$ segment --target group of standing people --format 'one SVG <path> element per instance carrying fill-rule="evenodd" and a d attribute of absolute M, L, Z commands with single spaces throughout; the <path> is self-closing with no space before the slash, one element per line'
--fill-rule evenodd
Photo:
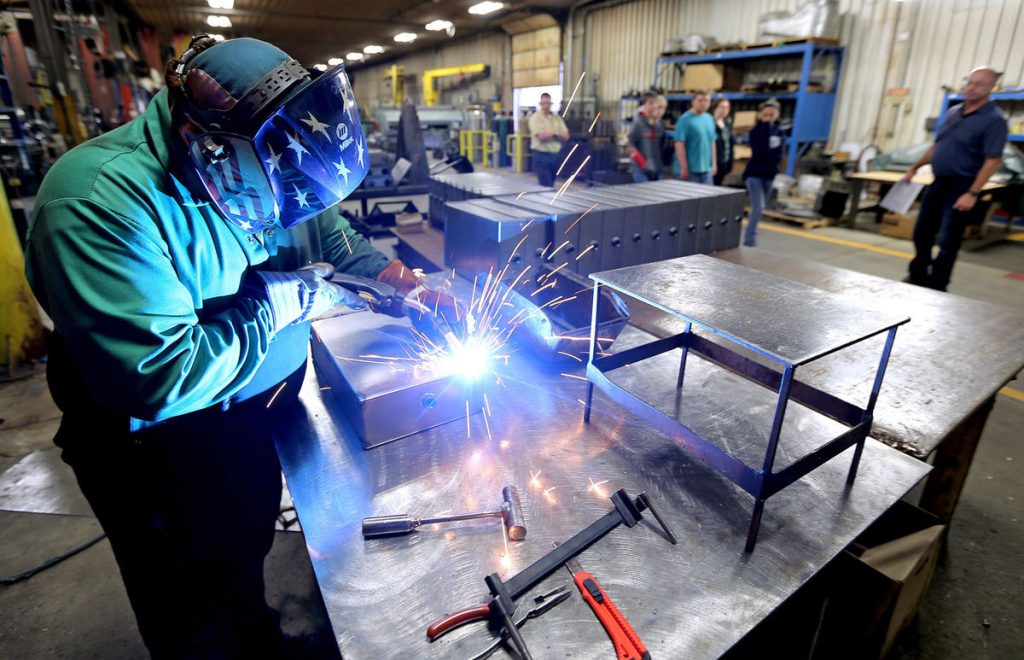
<path fill-rule="evenodd" d="M 674 131 L 673 177 L 686 181 L 719 186 L 733 169 L 735 140 L 730 120 L 731 104 L 724 96 L 712 100 L 709 92 L 699 91 L 693 95 L 689 109 L 678 118 Z M 750 134 L 751 157 L 742 175 L 751 198 L 751 212 L 744 240 L 745 245 L 755 246 L 757 226 L 782 159 L 784 137 L 779 123 L 780 107 L 778 101 L 769 98 L 759 109 L 758 122 Z M 662 120 L 668 103 L 663 95 L 648 96 L 634 119 L 628 138 L 632 172 L 636 181 L 655 180 L 664 177 L 660 150 L 664 132 Z"/>

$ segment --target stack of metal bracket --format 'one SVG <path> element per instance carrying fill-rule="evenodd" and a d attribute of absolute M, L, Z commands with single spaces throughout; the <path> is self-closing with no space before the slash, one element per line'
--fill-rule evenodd
<path fill-rule="evenodd" d="M 555 192 L 550 188 L 536 184 L 526 184 L 495 173 L 487 172 L 474 172 L 470 173 L 444 173 L 431 176 L 428 187 L 429 199 L 429 215 L 432 224 L 442 230 L 445 225 L 445 204 L 449 202 L 500 196 L 515 195 L 524 192 Z"/>
<path fill-rule="evenodd" d="M 500 269 L 511 262 L 506 276 L 513 277 L 525 264 L 559 266 L 583 274 L 696 254 L 705 254 L 739 245 L 745 195 L 739 190 L 671 180 L 568 191 L 558 196 L 552 191 L 449 202 L 445 205 L 445 263 L 468 274 Z"/>

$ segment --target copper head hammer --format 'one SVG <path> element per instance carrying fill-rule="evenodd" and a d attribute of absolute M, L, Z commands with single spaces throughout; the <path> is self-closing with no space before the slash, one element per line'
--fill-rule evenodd
<path fill-rule="evenodd" d="M 516 541 L 523 540 L 526 536 L 525 520 L 518 491 L 515 486 L 507 485 L 502 489 L 502 504 L 496 511 L 474 512 L 428 518 L 416 518 L 408 514 L 364 518 L 362 524 L 362 533 L 365 539 L 402 535 L 410 533 L 423 525 L 491 517 L 500 518 L 504 521 L 509 540 Z"/>

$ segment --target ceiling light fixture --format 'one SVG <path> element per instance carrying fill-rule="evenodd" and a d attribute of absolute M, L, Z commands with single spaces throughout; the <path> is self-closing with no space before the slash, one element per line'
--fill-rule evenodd
<path fill-rule="evenodd" d="M 319 71 L 323 72 L 327 70 L 328 66 L 325 64 L 321 63 L 313 64 L 313 68 Z"/>
<path fill-rule="evenodd" d="M 213 27 L 218 27 L 229 28 L 233 26 L 229 18 L 225 16 L 215 15 L 211 15 L 207 17 L 207 24 Z"/>
<path fill-rule="evenodd" d="M 225 37 L 221 34 L 213 33 L 211 33 L 207 35 L 215 40 L 215 41 L 220 42 L 224 41 Z"/>
<path fill-rule="evenodd" d="M 364 59 L 364 54 L 357 52 L 351 52 L 346 55 L 346 59 L 353 61 L 360 61 Z"/>
<path fill-rule="evenodd" d="M 430 22 L 425 25 L 425 29 L 429 31 L 442 31 L 450 29 L 453 25 L 451 21 L 437 19 Z"/>
<path fill-rule="evenodd" d="M 234 0 L 207 0 L 210 7 L 214 9 L 223 9 L 228 10 L 233 9 L 234 4 Z"/>
<path fill-rule="evenodd" d="M 394 41 L 401 43 L 411 43 L 417 38 L 417 34 L 407 32 L 403 32 L 398 34 L 394 36 Z"/>
<path fill-rule="evenodd" d="M 344 60 L 340 58 L 335 57 L 333 58 L 328 59 L 327 64 L 330 66 L 336 66 L 343 63 Z"/>
<path fill-rule="evenodd" d="M 468 10 L 469 14 L 480 15 L 484 15 L 492 13 L 501 9 L 505 6 L 503 2 L 485 1 L 472 6 Z"/>
<path fill-rule="evenodd" d="M 377 45 L 369 45 L 363 48 L 363 52 L 367 54 L 379 54 L 384 52 L 384 47 Z"/>

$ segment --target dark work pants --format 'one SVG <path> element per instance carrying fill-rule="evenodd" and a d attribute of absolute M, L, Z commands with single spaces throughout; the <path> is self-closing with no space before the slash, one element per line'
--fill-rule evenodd
<path fill-rule="evenodd" d="M 962 177 L 936 177 L 925 193 L 914 228 L 913 237 L 915 248 L 915 256 L 909 265 L 909 282 L 945 292 L 951 277 L 952 269 L 962 242 L 963 234 L 969 220 L 969 212 L 954 211 L 953 206 L 957 199 L 970 189 L 974 178 Z M 937 239 L 939 247 L 939 254 L 933 260 L 932 253 Z"/>
<path fill-rule="evenodd" d="M 551 187 L 554 185 L 557 170 L 561 162 L 559 157 L 559 153 L 551 153 L 534 150 L 531 153 L 533 171 L 536 173 L 539 185 Z"/>
<path fill-rule="evenodd" d="M 162 425 L 130 434 L 110 422 L 73 414 L 64 415 L 56 440 L 112 545 L 143 638 L 153 658 L 277 658 L 282 656 L 282 636 L 277 615 L 264 599 L 263 563 L 273 541 L 281 494 L 281 470 L 270 430 L 272 419 L 266 406 L 273 390 L 226 410 L 216 407 L 175 418 Z M 293 403 L 302 380 L 301 371 L 291 376 L 271 409 L 275 414 Z"/>

